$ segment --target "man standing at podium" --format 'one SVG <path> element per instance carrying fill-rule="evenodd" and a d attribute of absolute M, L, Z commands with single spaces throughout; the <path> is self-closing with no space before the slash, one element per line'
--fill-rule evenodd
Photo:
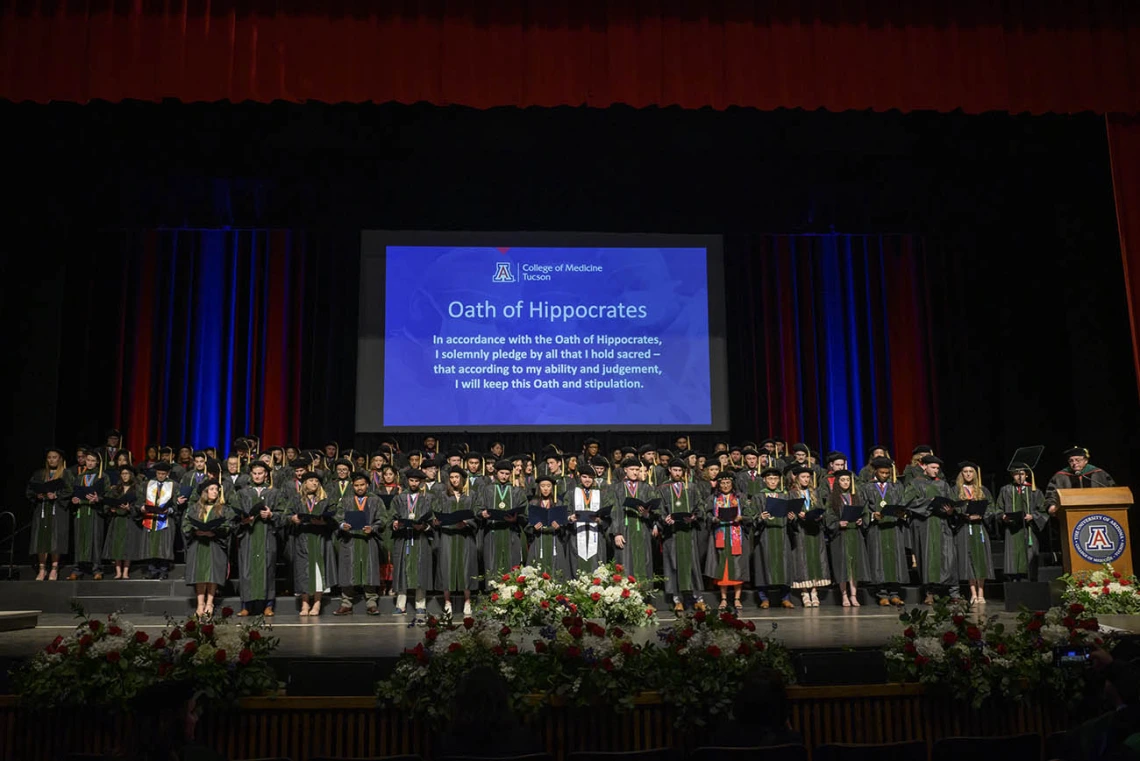
<path fill-rule="evenodd" d="M 1050 479 L 1045 500 L 1045 505 L 1049 514 L 1055 514 L 1059 503 L 1057 489 L 1103 488 L 1116 486 L 1115 480 L 1105 471 L 1089 463 L 1089 451 L 1082 447 L 1074 447 L 1063 452 L 1068 461 L 1068 467 L 1059 471 Z"/>

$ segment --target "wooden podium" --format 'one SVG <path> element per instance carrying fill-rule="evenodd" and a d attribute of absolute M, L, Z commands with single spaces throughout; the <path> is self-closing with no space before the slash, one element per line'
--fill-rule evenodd
<path fill-rule="evenodd" d="M 1064 548 L 1063 566 L 1066 573 L 1100 570 L 1104 562 L 1111 563 L 1114 569 L 1125 575 L 1133 574 L 1131 539 L 1129 527 L 1128 512 L 1133 503 L 1133 495 L 1128 487 L 1057 489 L 1060 506 L 1058 512 L 1061 522 Z"/>

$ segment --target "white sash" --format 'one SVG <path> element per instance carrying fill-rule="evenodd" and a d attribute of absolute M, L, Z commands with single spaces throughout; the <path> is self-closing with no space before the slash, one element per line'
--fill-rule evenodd
<path fill-rule="evenodd" d="M 596 556 L 599 550 L 599 538 L 601 534 L 601 526 L 591 520 L 580 520 L 583 514 L 589 515 L 601 508 L 601 492 L 597 489 L 591 489 L 590 509 L 585 506 L 584 491 L 581 487 L 575 487 L 574 494 L 574 512 L 578 514 L 579 520 L 574 523 L 575 541 L 575 547 L 578 557 L 587 560 Z"/>

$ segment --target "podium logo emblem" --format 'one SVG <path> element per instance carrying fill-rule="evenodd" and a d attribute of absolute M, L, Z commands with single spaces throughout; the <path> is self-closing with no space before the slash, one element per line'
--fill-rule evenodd
<path fill-rule="evenodd" d="M 1126 550 L 1127 540 L 1123 527 L 1112 517 L 1102 514 L 1091 514 L 1084 517 L 1073 527 L 1071 541 L 1073 548 L 1080 557 L 1090 563 L 1100 564 L 1112 562 L 1120 558 Z"/>

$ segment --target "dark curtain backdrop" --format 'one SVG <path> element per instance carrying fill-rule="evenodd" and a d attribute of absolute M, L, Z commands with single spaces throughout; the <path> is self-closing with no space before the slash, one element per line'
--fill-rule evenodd
<path fill-rule="evenodd" d="M 157 435 L 173 443 L 200 430 L 220 438 L 251 426 L 318 445 L 323 438 L 351 439 L 359 229 L 578 230 L 725 234 L 733 376 L 729 385 L 734 439 L 774 434 L 861 449 L 881 437 L 901 456 L 926 436 L 950 463 L 970 457 L 995 475 L 1017 445 L 1047 444 L 1043 473 L 1058 464 L 1060 447 L 1079 442 L 1123 482 L 1140 472 L 1136 389 L 1104 121 L 1101 117 L 774 112 L 661 109 L 475 109 L 399 106 L 106 104 L 45 106 L 0 104 L 0 116 L 15 146 L 5 167 L 11 188 L 0 244 L 4 323 L 13 329 L 14 386 L 4 446 L 19 477 L 5 486 L 9 504 L 20 504 L 20 483 L 52 440 L 67 446 L 96 440 L 110 425 L 126 425 L 136 448 Z M 204 381 L 212 403 L 207 412 L 185 411 Z M 174 321 L 160 322 L 163 301 L 181 306 Z M 533 437 L 507 443 L 529 451 L 546 442 Z"/>
<path fill-rule="evenodd" d="M 128 3 L 109 0 L 4 0 L 0 10 L 0 97 L 12 100 L 117 100 L 390 102 L 506 106 L 607 105 L 713 107 L 940 110 L 1076 113 L 1140 111 L 1140 8 L 1129 0 L 927 0 L 923 2 L 852 2 L 848 0 L 704 0 L 614 0 L 605 3 L 568 0 L 438 0 L 302 2 L 143 0 Z"/>

